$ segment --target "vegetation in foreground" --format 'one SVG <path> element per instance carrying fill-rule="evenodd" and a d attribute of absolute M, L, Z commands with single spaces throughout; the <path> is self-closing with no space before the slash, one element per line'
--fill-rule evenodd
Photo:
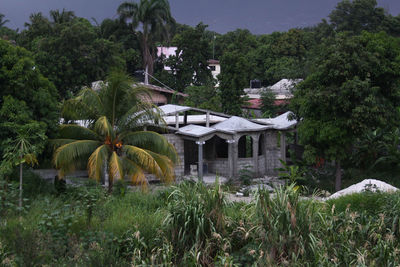
<path fill-rule="evenodd" d="M 400 230 L 399 217 L 400 193 L 390 194 L 367 192 L 325 202 L 301 200 L 293 186 L 277 189 L 273 198 L 268 192 L 260 191 L 253 202 L 249 204 L 228 202 L 220 186 L 207 187 L 203 184 L 185 183 L 146 193 L 128 190 L 121 181 L 116 184 L 112 195 L 106 194 L 106 190 L 92 183 L 84 187 L 67 187 L 64 191 L 30 177 L 27 181 L 27 195 L 30 199 L 25 201 L 23 211 L 17 208 L 18 197 L 17 188 L 12 184 L 1 184 L 0 261 L 3 266 L 130 266 L 135 265 L 192 266 L 258 266 L 335 266 L 339 265 L 380 266 L 394 266 L 400 263 L 399 259 L 400 245 L 399 238 Z M 29 192 L 42 192 L 33 194 L 29 196 Z"/>

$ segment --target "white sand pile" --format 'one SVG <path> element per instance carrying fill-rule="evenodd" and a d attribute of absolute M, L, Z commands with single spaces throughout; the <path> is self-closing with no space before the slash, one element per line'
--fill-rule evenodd
<path fill-rule="evenodd" d="M 392 186 L 386 183 L 379 180 L 371 179 L 366 179 L 359 183 L 353 185 L 345 189 L 339 191 L 327 198 L 327 199 L 331 199 L 340 197 L 346 195 L 355 193 L 359 193 L 367 191 L 376 192 L 376 191 L 383 192 L 393 192 L 398 190 L 398 188 Z"/>

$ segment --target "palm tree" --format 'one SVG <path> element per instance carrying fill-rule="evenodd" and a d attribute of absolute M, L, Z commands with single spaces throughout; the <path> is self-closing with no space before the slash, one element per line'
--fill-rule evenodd
<path fill-rule="evenodd" d="M 0 13 L 0 28 L 4 26 L 7 22 L 8 22 L 10 21 L 6 19 L 5 21 L 4 19 L 5 15 Z"/>
<path fill-rule="evenodd" d="M 175 22 L 171 15 L 170 8 L 168 0 L 141 0 L 139 4 L 132 2 L 123 2 L 118 8 L 118 13 L 123 21 L 131 20 L 131 25 L 134 30 L 138 28 L 142 31 L 137 32 L 141 45 L 144 68 L 146 69 L 146 85 L 148 82 L 148 78 L 147 73 L 151 75 L 153 74 L 153 65 L 156 54 L 155 45 L 156 41 L 162 41 L 168 39 L 169 27 L 175 23 Z"/>
<path fill-rule="evenodd" d="M 20 125 L 12 123 L 4 123 L 3 125 L 7 127 L 12 127 L 15 132 L 13 137 L 4 141 L 3 146 L 5 146 L 3 157 L 4 161 L 1 163 L 11 167 L 19 165 L 19 208 L 23 207 L 22 206 L 23 164 L 26 163 L 32 166 L 38 163 L 37 159 L 37 155 L 43 151 L 44 145 L 47 139 L 44 133 L 44 129 L 37 123 L 36 122 L 32 122 L 24 125 Z"/>
<path fill-rule="evenodd" d="M 67 11 L 64 9 L 61 11 L 57 10 L 50 10 L 50 16 L 53 21 L 54 24 L 61 24 L 70 22 L 74 19 L 76 18 L 76 17 L 73 11 Z"/>
<path fill-rule="evenodd" d="M 61 178 L 62 176 L 87 162 L 87 167 L 90 178 L 100 181 L 103 173 L 106 186 L 108 182 L 110 192 L 115 180 L 129 176 L 133 182 L 146 185 L 145 172 L 154 174 L 163 181 L 172 181 L 174 177 L 173 166 L 177 159 L 174 147 L 161 135 L 155 132 L 141 130 L 145 123 L 159 124 L 160 116 L 154 110 L 153 105 L 143 99 L 148 97 L 146 89 L 134 86 L 132 81 L 125 73 L 113 72 L 98 91 L 88 88 L 82 89 L 78 96 L 66 102 L 63 108 L 63 117 L 73 119 L 86 119 L 89 125 L 87 128 L 74 124 L 63 124 L 60 129 L 60 138 L 52 141 L 57 147 L 53 160 Z"/>

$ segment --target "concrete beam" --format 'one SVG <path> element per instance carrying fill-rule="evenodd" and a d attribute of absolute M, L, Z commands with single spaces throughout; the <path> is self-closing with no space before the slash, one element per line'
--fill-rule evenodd
<path fill-rule="evenodd" d="M 230 139 L 225 141 L 228 143 L 228 171 L 229 177 L 227 177 L 232 179 L 234 176 L 234 146 L 235 140 Z"/>

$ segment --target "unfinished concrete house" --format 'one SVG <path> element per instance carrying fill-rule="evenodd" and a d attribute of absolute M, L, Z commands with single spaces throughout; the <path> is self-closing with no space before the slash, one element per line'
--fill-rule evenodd
<path fill-rule="evenodd" d="M 280 159 L 286 161 L 286 133 L 294 130 L 297 122 L 288 120 L 288 112 L 272 119 L 257 119 L 251 120 L 243 118 L 185 106 L 167 104 L 159 107 L 168 126 L 168 133 L 164 134 L 170 143 L 174 145 L 178 153 L 180 160 L 175 169 L 176 177 L 193 174 L 194 170 L 201 180 L 204 174 L 213 174 L 229 178 L 237 178 L 240 170 L 249 165 L 255 177 L 276 173 L 275 169 L 281 166 Z"/>

